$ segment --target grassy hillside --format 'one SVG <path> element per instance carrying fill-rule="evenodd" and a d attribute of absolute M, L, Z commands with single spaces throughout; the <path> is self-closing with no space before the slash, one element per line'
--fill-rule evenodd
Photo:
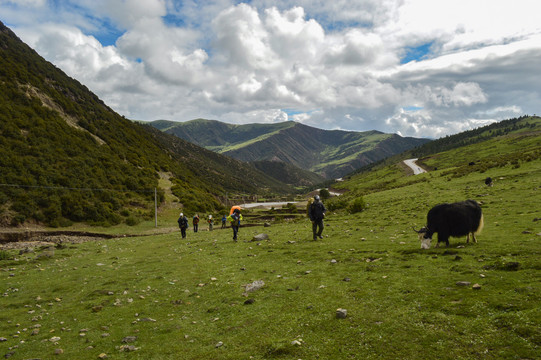
<path fill-rule="evenodd" d="M 279 161 L 256 161 L 251 163 L 254 167 L 275 179 L 287 184 L 300 186 L 306 188 L 314 185 L 323 183 L 325 179 L 315 173 L 297 168 L 287 163 Z"/>
<path fill-rule="evenodd" d="M 337 188 L 346 188 L 352 190 L 354 194 L 385 190 L 391 188 L 401 187 L 412 182 L 424 182 L 429 177 L 442 177 L 451 182 L 455 179 L 471 174 L 476 174 L 479 178 L 493 177 L 499 168 L 509 165 L 519 168 L 524 164 L 539 159 L 541 155 L 541 118 L 534 116 L 528 116 L 509 120 L 428 143 L 412 151 L 402 154 L 360 171 L 343 182 L 336 184 Z M 430 170 L 429 174 L 413 177 L 404 177 L 404 167 L 401 161 L 406 158 L 423 155 L 419 159 L 418 164 Z M 437 153 L 429 153 L 432 148 L 450 149 Z M 492 130 L 498 128 L 497 133 Z"/>
<path fill-rule="evenodd" d="M 62 71 L 46 61 L 16 37 L 10 30 L 0 23 L 0 158 L 0 226 L 14 226 L 31 222 L 59 226 L 68 225 L 72 222 L 86 221 L 98 224 L 116 224 L 127 221 L 134 223 L 137 219 L 153 216 L 154 189 L 159 187 L 159 179 L 165 176 L 172 182 L 173 192 L 178 198 L 178 208 L 183 205 L 193 212 L 221 208 L 218 197 L 227 191 L 244 192 L 285 192 L 293 189 L 268 177 L 250 166 L 214 153 L 128 120 L 115 113 L 83 85 L 65 75 Z M 160 203 L 164 198 L 164 189 L 159 189 Z"/>
<path fill-rule="evenodd" d="M 266 160 L 286 162 L 302 169 L 314 172 L 329 179 L 338 178 L 360 167 L 425 143 L 427 139 L 403 138 L 397 135 L 384 134 L 376 131 L 362 132 L 340 131 L 331 131 L 313 128 L 302 124 L 289 121 L 275 124 L 262 124 L 232 125 L 210 120 L 199 119 L 181 123 L 168 122 L 161 120 L 150 123 L 156 128 L 217 152 L 248 162 Z"/>
<path fill-rule="evenodd" d="M 374 168 L 343 183 L 350 189 L 345 202 L 363 195 L 368 208 L 352 215 L 339 207 L 327 213 L 323 240 L 312 242 L 310 221 L 276 221 L 269 227 L 241 227 L 239 243 L 232 242 L 230 229 L 192 233 L 182 242 L 178 232 L 152 236 L 93 241 L 28 252 L 13 250 L 0 251 L 0 283 L 4 284 L 3 311 L 0 317 L 0 353 L 19 359 L 52 357 L 61 349 L 65 358 L 95 358 L 104 353 L 110 359 L 140 358 L 181 359 L 430 359 L 538 359 L 541 346 L 541 249 L 539 245 L 541 229 L 541 167 L 539 136 L 536 129 L 523 134 L 513 133 L 424 158 L 437 170 L 414 176 L 399 163 Z M 436 203 L 470 198 L 481 202 L 486 224 L 476 244 L 466 244 L 465 238 L 451 238 L 451 247 L 423 250 L 411 227 L 424 225 L 427 211 Z M 499 153 L 501 161 L 497 166 L 462 172 L 474 154 L 478 163 Z M 268 233 L 269 240 L 252 242 L 253 234 Z M 495 179 L 493 188 L 483 185 L 487 175 Z M 347 309 L 347 316 L 341 320 L 336 315 L 338 309 Z M 263 284 L 260 289 L 248 291 L 247 284 Z M 518 157 L 522 150 L 531 155 L 510 160 L 515 153 Z M 174 225 L 174 216 L 160 221 Z"/>

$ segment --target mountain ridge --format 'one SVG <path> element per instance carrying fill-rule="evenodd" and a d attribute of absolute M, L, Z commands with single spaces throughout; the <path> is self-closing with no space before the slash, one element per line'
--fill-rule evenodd
<path fill-rule="evenodd" d="M 423 144 L 431 140 L 405 137 L 394 134 L 386 134 L 375 130 L 362 132 L 338 130 L 324 130 L 291 121 L 269 124 L 256 124 L 234 125 L 215 120 L 195 119 L 181 123 L 165 120 L 157 120 L 148 123 L 162 131 L 195 143 L 206 148 L 246 162 L 263 161 L 283 161 L 305 170 L 314 172 L 328 179 L 341 177 L 358 168 Z"/>

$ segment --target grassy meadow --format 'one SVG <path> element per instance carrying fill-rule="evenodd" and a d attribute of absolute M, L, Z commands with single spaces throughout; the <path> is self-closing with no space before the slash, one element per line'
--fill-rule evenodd
<path fill-rule="evenodd" d="M 178 231 L 139 237 L 130 237 L 73 244 L 19 255 L 13 251 L 4 251 L 1 266 L 0 356 L 11 355 L 10 359 L 49 358 L 84 359 L 258 359 L 535 359 L 541 358 L 541 219 L 541 164 L 540 159 L 452 178 L 439 170 L 416 176 L 406 176 L 401 165 L 371 175 L 395 180 L 399 185 L 363 194 L 369 208 L 353 215 L 340 211 L 328 214 L 323 240 L 311 242 L 311 225 L 307 219 L 277 222 L 268 227 L 242 227 L 238 244 L 233 242 L 231 229 L 207 231 L 204 223 L 198 233 L 188 232 L 188 239 L 182 240 Z M 440 202 L 470 198 L 482 203 L 486 225 L 476 244 L 466 244 L 465 238 L 451 238 L 451 247 L 422 250 L 412 227 L 423 226 L 428 208 Z M 160 228 L 176 228 L 176 210 L 160 218 Z M 263 233 L 270 235 L 267 241 L 252 242 L 253 235 Z M 246 285 L 259 281 L 265 283 L 260 289 L 247 291 Z M 495 179 L 493 188 L 483 185 L 486 175 Z M 346 319 L 335 316 L 338 308 L 348 310 Z M 148 233 L 152 226 L 142 223 L 140 231 Z M 362 186 L 373 187 L 368 177 Z"/>

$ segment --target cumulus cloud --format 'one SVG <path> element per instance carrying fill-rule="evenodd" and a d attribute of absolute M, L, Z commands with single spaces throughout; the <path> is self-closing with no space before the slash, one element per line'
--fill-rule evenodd
<path fill-rule="evenodd" d="M 539 12 L 541 4 L 533 0 L 499 1 L 495 0 L 439 2 L 428 0 L 335 0 L 254 0 L 244 3 L 231 0 L 215 0 L 211 2 L 168 0 L 67 0 L 59 3 L 42 0 L 0 0 L 1 20 L 44 57 L 87 86 L 118 112 L 130 118 L 147 120 L 162 119 L 184 121 L 200 117 L 235 123 L 294 121 L 327 129 L 377 130 L 411 136 L 439 137 L 495 121 L 528 113 L 539 113 L 541 90 L 536 77 L 541 71 L 541 26 L 531 14 Z"/>

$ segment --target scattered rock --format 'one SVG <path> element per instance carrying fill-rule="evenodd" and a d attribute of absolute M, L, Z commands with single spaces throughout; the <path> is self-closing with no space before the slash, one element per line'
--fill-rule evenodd
<path fill-rule="evenodd" d="M 345 319 L 347 316 L 347 310 L 345 309 L 340 308 L 336 310 L 336 318 L 341 319 Z"/>
<path fill-rule="evenodd" d="M 57 348 L 59 349 L 55 349 L 54 351 L 54 355 L 59 355 L 64 353 L 63 349 Z"/>
<path fill-rule="evenodd" d="M 255 235 L 252 239 L 252 241 L 264 241 L 269 239 L 269 238 L 268 234 L 262 233 L 261 234 Z"/>
<path fill-rule="evenodd" d="M 134 345 L 123 345 L 120 347 L 120 351 L 125 352 L 132 352 L 138 350 Z"/>
<path fill-rule="evenodd" d="M 335 259 L 333 259 L 329 262 L 332 264 L 336 264 L 337 262 L 337 260 Z"/>
<path fill-rule="evenodd" d="M 465 281 L 460 281 L 456 282 L 456 285 L 459 286 L 470 286 L 471 284 L 471 282 Z"/>
<path fill-rule="evenodd" d="M 346 277 L 342 280 L 346 282 L 350 282 L 352 280 L 348 277 Z"/>
<path fill-rule="evenodd" d="M 264 227 L 269 227 L 272 225 L 270 223 L 266 222 L 264 223 Z"/>
<path fill-rule="evenodd" d="M 479 290 L 481 289 L 481 285 L 477 283 L 473 285 L 472 288 L 474 290 Z"/>
<path fill-rule="evenodd" d="M 215 348 L 218 348 L 223 346 L 223 342 L 221 341 L 219 341 L 215 346 Z"/>
<path fill-rule="evenodd" d="M 123 344 L 124 343 L 131 343 L 136 341 L 137 339 L 137 337 L 135 336 L 128 336 L 122 339 Z"/>
<path fill-rule="evenodd" d="M 143 318 L 139 320 L 142 322 L 156 322 L 157 320 L 150 318 Z"/>
<path fill-rule="evenodd" d="M 265 284 L 263 280 L 257 280 L 252 283 L 245 285 L 245 293 L 256 291 L 262 288 Z"/>
<path fill-rule="evenodd" d="M 249 299 L 247 299 L 244 303 L 244 305 L 250 305 L 254 303 L 255 301 L 255 299 L 251 298 Z"/>
<path fill-rule="evenodd" d="M 108 358 L 107 354 L 103 353 L 102 353 L 98 355 L 98 358 L 101 359 L 106 359 Z"/>
<path fill-rule="evenodd" d="M 59 342 L 57 341 L 61 340 L 61 338 L 56 336 L 55 337 L 51 337 L 49 340 L 49 341 L 54 342 Z"/>

